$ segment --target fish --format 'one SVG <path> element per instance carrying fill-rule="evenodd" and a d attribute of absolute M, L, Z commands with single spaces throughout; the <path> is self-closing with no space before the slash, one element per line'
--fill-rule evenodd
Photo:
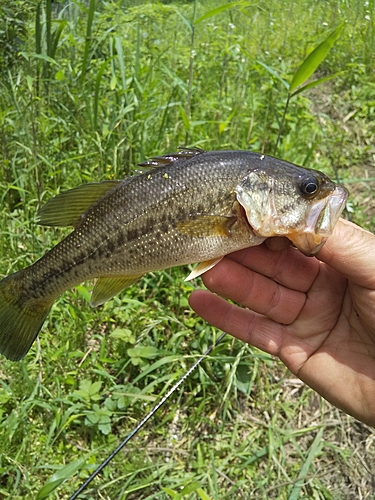
<path fill-rule="evenodd" d="M 46 226 L 73 227 L 73 231 L 32 265 L 12 274 L 0 281 L 0 353 L 11 360 L 18 361 L 26 355 L 40 331 L 53 303 L 63 292 L 88 280 L 97 279 L 91 298 L 91 306 L 97 306 L 107 301 L 135 282 L 147 272 L 200 262 L 187 279 L 197 277 L 218 263 L 225 255 L 237 250 L 261 244 L 268 237 L 285 236 L 305 255 L 315 255 L 330 235 L 345 205 L 349 192 L 319 171 L 301 167 L 273 157 L 248 151 L 221 150 L 208 152 L 197 148 L 185 148 L 171 154 L 152 158 L 141 164 L 145 171 L 121 180 L 106 180 L 102 182 L 85 184 L 61 193 L 47 202 L 37 214 L 38 223 Z"/>

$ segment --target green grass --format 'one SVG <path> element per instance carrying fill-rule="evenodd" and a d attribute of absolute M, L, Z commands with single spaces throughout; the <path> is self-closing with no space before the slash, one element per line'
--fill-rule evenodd
<path fill-rule="evenodd" d="M 345 183 L 351 192 L 349 217 L 374 232 L 375 225 L 374 24 L 374 1 L 298 1 L 236 2 L 234 7 L 212 11 L 227 2 L 57 2 L 43 1 L 39 9 L 25 10 L 22 2 L 6 0 L 0 11 L 0 274 L 5 276 L 32 263 L 67 232 L 37 227 L 34 216 L 41 205 L 57 193 L 85 182 L 124 177 L 137 170 L 137 163 L 151 156 L 173 151 L 180 145 L 195 145 L 207 149 L 246 149 L 274 154 L 290 161 L 316 168 Z M 55 304 L 37 343 L 22 362 L 15 364 L 2 359 L 0 371 L 0 499 L 41 499 L 50 485 L 50 498 L 67 498 L 133 428 L 219 334 L 192 313 L 187 304 L 188 294 L 202 282 L 184 283 L 188 269 L 175 269 L 149 275 L 101 308 L 93 310 L 88 306 L 89 283 L 64 294 Z M 330 406 L 288 372 L 278 361 L 227 336 L 151 421 L 112 462 L 80 498 L 93 499 L 297 499 L 344 499 L 373 498 L 374 432 Z M 289 82 L 309 53 L 344 21 L 344 30 L 312 79 L 340 73 L 337 77 L 291 98 L 287 110 L 288 91 L 282 81 Z"/>

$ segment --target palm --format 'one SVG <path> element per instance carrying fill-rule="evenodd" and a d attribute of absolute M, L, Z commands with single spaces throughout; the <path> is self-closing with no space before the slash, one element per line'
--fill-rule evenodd
<path fill-rule="evenodd" d="M 234 253 L 204 275 L 204 282 L 211 291 L 244 305 L 246 309 L 233 305 L 216 295 L 203 291 L 195 291 L 190 298 L 192 307 L 206 320 L 225 331 L 269 353 L 280 357 L 289 369 L 330 401 L 353 415 L 362 415 L 357 407 L 359 400 L 367 421 L 375 422 L 375 404 L 372 396 L 375 386 L 375 327 L 370 314 L 375 315 L 375 298 L 371 296 L 371 290 L 348 281 L 345 277 L 328 265 L 314 258 L 306 257 L 291 247 L 279 252 L 272 251 L 262 246 Z M 362 310 L 365 302 L 374 300 L 372 308 Z M 363 400 L 368 398 L 367 407 L 363 409 Z M 352 402 L 352 392 L 357 394 L 357 399 Z"/>

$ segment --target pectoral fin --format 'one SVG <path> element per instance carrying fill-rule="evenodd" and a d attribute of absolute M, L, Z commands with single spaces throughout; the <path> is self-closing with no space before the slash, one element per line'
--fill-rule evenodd
<path fill-rule="evenodd" d="M 98 279 L 94 287 L 91 298 L 90 303 L 91 306 L 94 307 L 98 306 L 106 302 L 139 279 L 142 275 L 121 276 L 119 277 L 103 278 L 103 277 Z"/>
<path fill-rule="evenodd" d="M 197 265 L 185 279 L 184 281 L 188 281 L 193 279 L 201 275 L 207 271 L 212 268 L 217 264 L 223 259 L 223 255 L 221 257 L 202 262 Z"/>
<path fill-rule="evenodd" d="M 237 221 L 237 217 L 233 216 L 228 216 L 204 214 L 204 215 L 193 216 L 176 223 L 176 228 L 181 232 L 187 235 L 199 237 L 216 236 L 222 236 L 231 237 L 230 227 Z"/>
<path fill-rule="evenodd" d="M 40 210 L 37 215 L 38 223 L 42 225 L 62 227 L 72 226 L 76 226 L 79 222 L 82 216 L 91 206 L 102 198 L 106 193 L 112 189 L 122 181 L 115 181 L 109 180 L 98 183 L 91 183 L 85 184 L 64 192 L 56 196 L 47 202 Z"/>

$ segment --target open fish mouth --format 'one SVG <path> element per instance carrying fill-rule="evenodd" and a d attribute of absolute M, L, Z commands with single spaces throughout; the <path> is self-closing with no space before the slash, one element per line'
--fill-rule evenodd
<path fill-rule="evenodd" d="M 257 173 L 252 173 L 236 187 L 237 200 L 245 211 L 248 224 L 256 236 L 265 238 L 277 236 L 285 236 L 304 254 L 310 256 L 316 255 L 332 232 L 344 208 L 349 192 L 343 187 L 329 181 L 324 193 L 315 199 L 305 199 L 294 195 L 284 196 L 282 204 L 277 203 L 277 192 L 279 188 L 274 179 L 270 180 L 269 185 L 260 184 Z M 258 182 L 259 189 L 248 189 L 254 186 Z M 249 184 L 249 178 L 253 184 Z"/>
<path fill-rule="evenodd" d="M 303 253 L 310 256 L 316 255 L 322 247 L 327 239 L 332 233 L 335 226 L 345 206 L 348 195 L 348 191 L 343 186 L 336 186 L 333 192 L 325 198 L 317 201 L 313 203 L 307 215 L 305 229 L 286 235 L 295 246 Z"/>

